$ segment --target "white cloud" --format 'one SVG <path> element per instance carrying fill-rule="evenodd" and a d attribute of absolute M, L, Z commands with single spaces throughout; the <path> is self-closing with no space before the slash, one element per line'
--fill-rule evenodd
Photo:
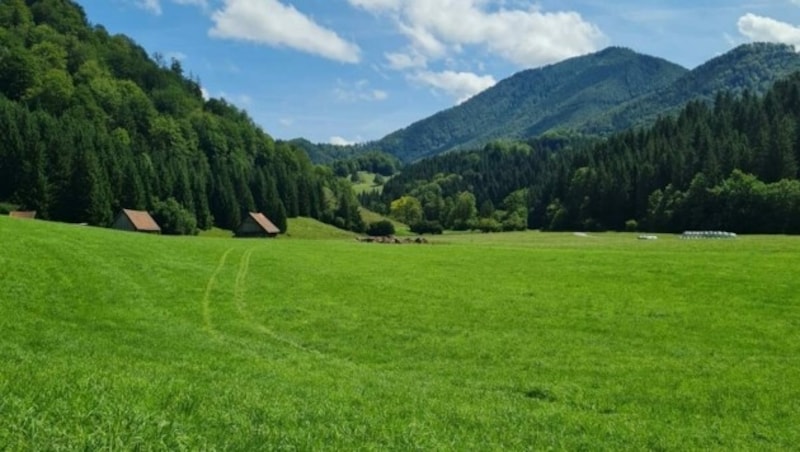
<path fill-rule="evenodd" d="M 158 15 L 162 14 L 161 0 L 138 0 L 136 3 L 139 7 L 153 14 Z M 205 10 L 207 10 L 209 6 L 207 0 L 172 0 L 172 2 L 181 5 L 186 5 L 197 6 Z"/>
<path fill-rule="evenodd" d="M 353 83 L 348 83 L 341 80 L 337 80 L 337 87 L 332 91 L 337 100 L 344 102 L 373 101 L 381 101 L 386 100 L 390 95 L 384 90 L 370 88 L 370 84 L 368 80 L 363 79 Z"/>
<path fill-rule="evenodd" d="M 429 86 L 439 91 L 443 91 L 455 99 L 457 103 L 461 103 L 478 93 L 493 86 L 498 82 L 491 76 L 480 76 L 474 73 L 464 72 L 445 71 L 441 72 L 422 71 L 418 73 L 410 76 L 411 79 Z"/>
<path fill-rule="evenodd" d="M 385 15 L 395 20 L 400 32 L 408 37 L 410 50 L 431 59 L 439 59 L 460 51 L 467 46 L 474 46 L 493 53 L 520 66 L 539 66 L 597 50 L 607 39 L 598 27 L 584 20 L 579 13 L 570 11 L 554 12 L 545 12 L 535 5 L 526 9 L 500 0 L 348 0 L 351 5 L 373 13 Z M 397 61 L 389 58 L 390 66 L 397 65 Z"/>
<path fill-rule="evenodd" d="M 220 91 L 215 95 L 206 89 L 201 87 L 201 94 L 205 100 L 212 98 L 220 99 L 225 101 L 240 108 L 243 108 L 252 104 L 253 102 L 252 97 L 246 94 L 230 94 L 225 91 Z"/>
<path fill-rule="evenodd" d="M 448 47 L 431 32 L 422 26 L 416 25 L 417 26 L 401 24 L 400 27 L 401 32 L 407 36 L 411 42 L 410 47 L 414 53 L 426 55 L 432 58 L 441 58 L 447 55 L 448 51 Z"/>
<path fill-rule="evenodd" d="M 160 0 L 140 0 L 136 3 L 139 7 L 153 14 L 157 15 L 161 15 L 162 11 L 161 7 Z"/>
<path fill-rule="evenodd" d="M 215 24 L 209 33 L 212 37 L 248 41 L 278 47 L 286 47 L 338 61 L 349 63 L 356 63 L 360 61 L 360 50 L 358 46 L 341 38 L 333 31 L 320 26 L 311 19 L 290 5 L 285 5 L 277 0 L 226 0 L 223 9 L 214 12 L 211 17 Z"/>
<path fill-rule="evenodd" d="M 352 5 L 366 9 L 375 12 L 385 10 L 397 10 L 403 4 L 403 0 L 348 0 Z"/>
<path fill-rule="evenodd" d="M 174 3 L 181 5 L 189 5 L 201 7 L 201 8 L 206 9 L 209 7 L 207 0 L 173 0 Z"/>
<path fill-rule="evenodd" d="M 800 27 L 796 26 L 770 18 L 749 13 L 738 19 L 738 28 L 741 34 L 754 41 L 760 41 L 775 42 L 793 45 L 796 49 L 800 50 Z"/>
<path fill-rule="evenodd" d="M 334 136 L 330 138 L 329 143 L 330 144 L 334 145 L 343 146 L 353 145 L 358 143 L 358 141 L 351 141 L 339 136 Z"/>
<path fill-rule="evenodd" d="M 388 66 L 392 69 L 397 70 L 403 70 L 415 68 L 423 68 L 426 66 L 427 62 L 425 57 L 417 53 L 389 52 L 384 55 L 388 62 Z"/>

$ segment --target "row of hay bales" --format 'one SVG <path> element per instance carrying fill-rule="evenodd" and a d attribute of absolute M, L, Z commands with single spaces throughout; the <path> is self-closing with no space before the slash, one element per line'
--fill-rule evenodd
<path fill-rule="evenodd" d="M 421 244 L 426 244 L 429 242 L 423 237 L 401 239 L 394 236 L 367 236 L 365 237 L 357 237 L 356 240 L 365 243 L 399 244 L 408 244 L 412 243 Z"/>
<path fill-rule="evenodd" d="M 737 238 L 736 233 L 724 231 L 684 231 L 679 238 L 684 239 L 733 239 Z"/>

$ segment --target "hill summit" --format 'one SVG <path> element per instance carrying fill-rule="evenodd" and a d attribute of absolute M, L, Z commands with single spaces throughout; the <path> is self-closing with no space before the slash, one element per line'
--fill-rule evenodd
<path fill-rule="evenodd" d="M 800 58 L 790 45 L 755 43 L 740 46 L 692 70 L 660 58 L 641 54 L 626 48 L 614 47 L 540 68 L 521 71 L 459 105 L 435 114 L 394 132 L 371 144 L 370 148 L 377 148 L 409 162 L 449 151 L 477 147 L 496 139 L 523 139 L 558 131 L 598 134 L 608 133 L 651 122 L 660 115 L 674 112 L 693 99 L 711 99 L 714 93 L 724 90 L 738 92 L 745 90 L 761 93 L 778 80 L 800 69 Z"/>

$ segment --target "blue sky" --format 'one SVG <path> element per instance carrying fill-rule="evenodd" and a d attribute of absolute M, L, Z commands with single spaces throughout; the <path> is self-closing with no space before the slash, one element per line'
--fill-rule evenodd
<path fill-rule="evenodd" d="M 614 45 L 628 47 L 642 53 L 658 56 L 691 68 L 742 43 L 753 41 L 785 42 L 800 47 L 800 0 L 696 0 L 692 1 L 522 0 L 78 0 L 92 23 L 105 25 L 109 32 L 127 34 L 151 53 L 158 52 L 181 61 L 184 70 L 197 76 L 208 96 L 222 97 L 244 109 L 273 137 L 284 139 L 303 137 L 315 142 L 347 143 L 378 139 L 391 132 L 454 105 L 520 70 L 538 67 Z"/>

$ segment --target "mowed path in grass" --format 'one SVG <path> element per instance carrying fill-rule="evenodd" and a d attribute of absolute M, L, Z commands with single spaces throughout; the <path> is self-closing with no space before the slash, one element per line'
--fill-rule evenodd
<path fill-rule="evenodd" d="M 735 241 L 682 241 L 668 235 L 656 241 L 637 241 L 629 234 L 597 234 L 593 238 L 537 233 L 444 235 L 431 245 L 382 245 L 343 240 L 251 240 L 157 237 L 90 228 L 0 218 L 0 420 L 0 444 L 12 449 L 105 448 L 186 449 L 494 449 L 593 448 L 636 449 L 790 449 L 800 442 L 800 287 L 795 274 L 800 260 L 800 239 L 783 237 L 743 237 Z"/>

